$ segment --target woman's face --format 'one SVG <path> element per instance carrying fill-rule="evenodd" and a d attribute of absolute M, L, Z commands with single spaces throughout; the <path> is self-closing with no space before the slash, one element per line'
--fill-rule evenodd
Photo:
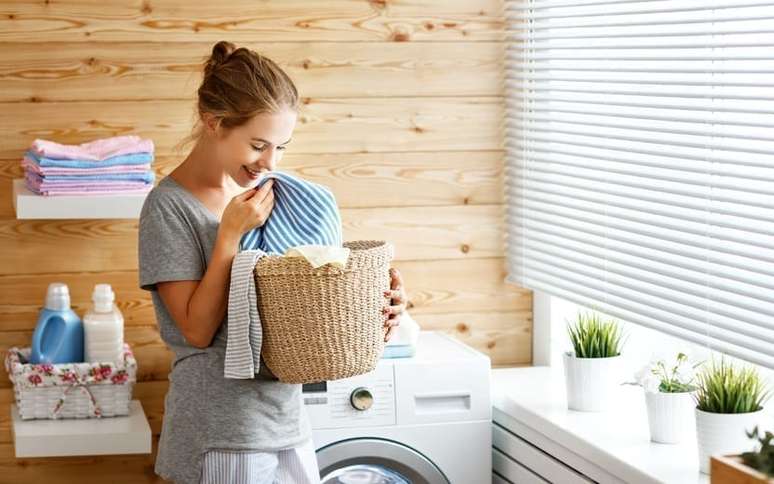
<path fill-rule="evenodd" d="M 246 124 L 220 133 L 217 142 L 218 159 L 222 160 L 224 171 L 230 175 L 240 186 L 247 188 L 256 185 L 265 172 L 275 170 L 292 135 L 297 119 L 297 113 L 289 108 L 277 113 L 263 113 L 255 116 Z"/>

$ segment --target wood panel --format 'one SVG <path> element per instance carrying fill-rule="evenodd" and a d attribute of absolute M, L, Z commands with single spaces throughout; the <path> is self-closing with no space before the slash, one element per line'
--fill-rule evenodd
<path fill-rule="evenodd" d="M 307 104 L 302 105 L 293 139 L 288 149 L 295 153 L 333 153 L 411 151 L 502 150 L 502 135 L 500 129 L 503 111 L 502 97 L 439 98 L 392 98 L 388 101 L 378 98 L 348 98 L 306 99 Z M 157 155 L 182 155 L 174 149 L 190 131 L 194 105 L 191 101 L 149 100 L 139 101 L 37 103 L 0 103 L 0 131 L 5 134 L 0 140 L 0 159 L 19 159 L 35 138 L 55 139 L 64 143 L 80 143 L 97 138 L 131 133 L 154 140 Z"/>
<path fill-rule="evenodd" d="M 502 366 L 531 364 L 532 358 L 532 312 L 531 294 L 522 299 L 524 307 L 521 311 L 503 312 L 459 312 L 440 314 L 422 314 L 416 317 L 423 329 L 443 332 L 448 334 L 489 356 L 495 365 Z"/>
<path fill-rule="evenodd" d="M 4 483 L 45 483 L 68 484 L 136 484 L 151 483 L 155 484 L 167 482 L 154 474 L 153 470 L 158 444 L 158 438 L 153 438 L 152 454 L 140 455 L 92 456 L 77 457 L 33 458 L 16 459 L 14 455 L 13 444 L 0 444 L 0 472 Z"/>
<path fill-rule="evenodd" d="M 396 247 L 396 260 L 438 259 L 454 259 L 484 257 L 497 257 L 502 255 L 502 205 L 469 205 L 456 207 L 414 207 L 359 209 L 343 209 L 341 213 L 345 240 L 380 239 L 389 241 Z M 0 219 L 0 275 L 95 271 L 119 271 L 137 269 L 137 220 L 124 219 L 108 220 L 28 220 Z"/>
<path fill-rule="evenodd" d="M 280 169 L 289 173 L 326 186 L 332 190 L 340 208 L 408 207 L 501 204 L 503 192 L 502 174 L 503 154 L 499 151 L 474 151 L 433 153 L 423 152 L 386 153 L 304 154 L 287 153 L 280 163 Z M 11 179 L 24 177 L 19 160 L 0 160 L 0 218 L 15 218 L 12 201 Z M 174 169 L 182 160 L 172 157 L 160 157 L 153 163 L 158 181 Z"/>
<path fill-rule="evenodd" d="M 177 143 L 191 131 L 201 63 L 216 41 L 225 39 L 257 50 L 278 62 L 296 80 L 303 102 L 294 138 L 280 168 L 331 188 L 342 210 L 346 239 L 383 238 L 397 245 L 394 265 L 405 277 L 411 314 L 423 328 L 446 332 L 490 356 L 494 366 L 527 364 L 531 361 L 532 293 L 505 283 L 503 248 L 503 85 L 504 25 L 502 0 L 286 0 L 207 2 L 185 0 L 125 0 L 110 2 L 91 0 L 0 0 L 0 151 L 0 354 L 13 345 L 27 347 L 49 282 L 62 281 L 69 285 L 75 311 L 85 313 L 94 284 L 110 282 L 125 318 L 125 338 L 133 347 L 140 366 L 133 397 L 141 400 L 155 438 L 152 455 L 35 459 L 14 459 L 9 415 L 13 392 L 3 371 L 0 381 L 0 482 L 127 483 L 163 483 L 153 472 L 172 355 L 160 339 L 149 293 L 137 288 L 137 220 L 16 220 L 11 201 L 11 179 L 23 176 L 18 162 L 32 140 L 39 137 L 72 144 L 127 133 L 154 139 L 157 148 L 154 169 L 159 178 L 168 174 L 188 153 Z"/>
<path fill-rule="evenodd" d="M 329 0 L 321 3 L 311 0 L 287 0 L 277 1 L 229 0 L 227 4 L 216 2 L 192 2 L 188 0 L 126 0 L 121 2 L 93 0 L 48 1 L 16 0 L 2 5 L 0 17 L 0 41 L 49 42 L 53 41 L 70 42 L 119 41 L 190 42 L 192 38 L 213 43 L 225 38 L 238 42 L 270 41 L 275 42 L 300 41 L 394 41 L 398 42 L 447 41 L 498 41 L 503 39 L 502 0 L 435 0 Z M 164 44 L 158 44 L 153 54 L 164 48 Z"/>
<path fill-rule="evenodd" d="M 10 405 L 14 400 L 13 391 L 9 388 L 0 389 L 0 476 L 0 482 L 10 482 L 29 483 L 36 482 L 87 483 L 102 484 L 109 482 L 133 484 L 143 482 L 156 483 L 165 482 L 153 474 L 153 464 L 155 460 L 164 407 L 164 397 L 168 388 L 168 381 L 143 382 L 136 384 L 133 391 L 133 398 L 141 401 L 153 435 L 152 454 L 138 455 L 98 456 L 16 459 L 14 455 L 12 435 L 10 425 Z"/>
<path fill-rule="evenodd" d="M 392 265 L 402 273 L 413 314 L 469 314 L 477 312 L 523 312 L 532 310 L 530 292 L 505 283 L 505 263 L 503 258 L 482 259 L 395 261 Z M 56 281 L 68 283 L 73 309 L 83 315 L 90 305 L 91 293 L 95 284 L 109 281 L 116 294 L 116 301 L 124 316 L 126 328 L 151 326 L 155 324 L 155 313 L 148 293 L 138 287 L 137 271 L 133 270 L 110 272 L 59 272 L 35 274 L 12 274 L 0 276 L 0 330 L 13 332 L 30 331 L 34 328 L 49 283 Z"/>
<path fill-rule="evenodd" d="M 265 43 L 247 42 L 241 44 L 271 58 L 287 71 L 304 97 L 449 96 L 498 96 L 502 94 L 502 42 L 464 43 L 333 43 Z M 92 101 L 103 100 L 194 99 L 201 79 L 201 63 L 211 52 L 212 44 L 208 42 L 188 42 L 175 44 L 175 49 L 160 49 L 154 43 L 51 43 L 7 42 L 0 45 L 7 54 L 0 57 L 0 101 L 13 102 Z M 51 52 L 58 52 L 52 59 Z"/>

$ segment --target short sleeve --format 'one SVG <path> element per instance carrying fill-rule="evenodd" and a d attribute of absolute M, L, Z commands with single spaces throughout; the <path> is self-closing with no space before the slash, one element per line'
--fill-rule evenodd
<path fill-rule="evenodd" d="M 173 199 L 165 197 L 163 193 L 151 193 L 146 199 L 140 215 L 138 237 L 138 251 L 140 287 L 145 290 L 156 290 L 156 284 L 160 282 L 186 280 L 199 280 L 203 277 L 205 266 L 201 252 L 201 245 L 195 235 L 191 222 L 180 205 L 175 203 Z"/>

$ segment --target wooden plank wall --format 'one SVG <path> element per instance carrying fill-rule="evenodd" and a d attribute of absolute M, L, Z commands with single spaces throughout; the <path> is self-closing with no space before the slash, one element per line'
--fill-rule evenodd
<path fill-rule="evenodd" d="M 11 180 L 22 175 L 18 160 L 35 136 L 75 144 L 99 137 L 131 133 L 154 139 L 157 147 L 157 176 L 168 174 L 185 155 L 174 147 L 190 130 L 201 62 L 216 41 L 226 39 L 266 54 L 287 69 L 303 95 L 303 107 L 293 141 L 283 162 L 285 169 L 332 187 L 342 208 L 346 239 L 381 238 L 394 242 L 397 249 L 395 266 L 404 274 L 414 316 L 424 328 L 443 330 L 490 354 L 495 365 L 529 364 L 531 357 L 531 293 L 504 284 L 502 200 L 503 29 L 501 0 L 271 0 L 267 1 L 127 0 L 17 0 L 0 2 L 0 348 L 28 345 L 48 282 L 68 282 L 76 310 L 83 315 L 94 283 L 111 282 L 126 320 L 126 339 L 134 346 L 141 368 L 134 395 L 142 401 L 154 433 L 154 450 L 160 428 L 170 354 L 158 337 L 150 296 L 137 288 L 137 220 L 16 221 L 11 202 Z M 14 459 L 8 416 L 13 394 L 4 371 L 0 377 L 0 482 L 159 482 L 152 472 L 153 456 L 121 456 L 55 459 Z"/>

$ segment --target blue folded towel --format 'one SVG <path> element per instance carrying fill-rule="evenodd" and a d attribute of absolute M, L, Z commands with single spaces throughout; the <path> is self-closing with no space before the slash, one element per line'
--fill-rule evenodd
<path fill-rule="evenodd" d="M 99 161 L 59 159 L 40 157 L 33 152 L 28 150 L 25 154 L 28 158 L 35 162 L 42 167 L 82 168 L 107 167 L 105 166 L 144 164 L 151 163 L 154 159 L 154 153 L 136 153 L 116 156 Z"/>
<path fill-rule="evenodd" d="M 275 202 L 274 208 L 263 226 L 254 229 L 244 234 L 240 242 L 240 249 L 245 250 L 258 249 L 270 254 L 284 255 L 287 249 L 300 245 L 319 245 L 342 246 L 342 233 L 341 220 L 335 198 L 327 187 L 295 177 L 285 173 L 275 171 L 265 175 L 256 189 L 271 179 L 275 180 L 273 187 Z"/>

